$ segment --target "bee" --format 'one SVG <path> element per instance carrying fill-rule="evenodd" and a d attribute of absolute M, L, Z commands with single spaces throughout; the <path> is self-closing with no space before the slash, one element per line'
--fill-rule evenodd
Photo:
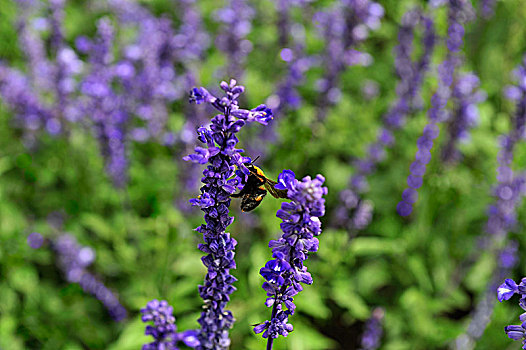
<path fill-rule="evenodd" d="M 255 166 L 252 162 L 246 166 L 250 173 L 243 188 L 239 193 L 230 195 L 234 198 L 241 198 L 241 203 L 240 207 L 243 212 L 248 212 L 254 210 L 261 202 L 268 192 L 275 198 L 288 198 L 287 194 L 287 190 L 281 190 L 273 187 L 278 183 L 266 177 L 264 173 L 259 167 Z"/>

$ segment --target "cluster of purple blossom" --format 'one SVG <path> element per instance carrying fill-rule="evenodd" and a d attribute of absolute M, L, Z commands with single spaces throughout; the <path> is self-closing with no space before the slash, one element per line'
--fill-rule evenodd
<path fill-rule="evenodd" d="M 252 51 L 253 45 L 251 41 L 247 39 L 247 35 L 251 32 L 252 26 L 251 22 L 256 13 L 247 0 L 228 0 L 227 6 L 217 11 L 214 16 L 218 21 L 223 23 L 222 32 L 216 37 L 215 44 L 219 49 L 225 53 L 228 59 L 228 63 L 225 69 L 227 76 L 234 76 L 241 80 L 244 75 L 245 60 L 248 54 Z"/>
<path fill-rule="evenodd" d="M 197 332 L 193 330 L 178 333 L 173 314 L 173 307 L 169 305 L 167 301 L 154 299 L 148 302 L 145 308 L 141 309 L 142 316 L 141 318 L 143 322 L 153 322 L 153 325 L 146 325 L 145 335 L 150 335 L 154 338 L 153 342 L 143 345 L 142 350 L 178 350 L 177 344 L 182 341 L 187 347 L 196 348 L 199 344 L 197 337 Z"/>
<path fill-rule="evenodd" d="M 384 9 L 379 3 L 369 0 L 345 0 L 324 11 L 318 12 L 314 15 L 313 21 L 318 24 L 321 35 L 325 42 L 325 52 L 322 59 L 325 71 L 323 78 L 316 83 L 319 91 L 319 98 L 317 120 L 321 121 L 325 119 L 330 106 L 336 104 L 341 97 L 341 93 L 339 81 L 341 74 L 347 66 L 358 65 L 369 65 L 373 58 L 368 54 L 357 50 L 358 45 L 366 39 L 371 31 L 377 30 L 380 26 L 380 20 L 384 14 Z"/>
<path fill-rule="evenodd" d="M 75 119 L 76 113 L 71 99 L 77 88 L 77 78 L 82 71 L 83 65 L 72 48 L 65 44 L 62 29 L 62 22 L 64 14 L 64 0 L 51 0 L 46 9 L 50 14 L 49 18 L 38 16 L 42 10 L 42 5 L 35 1 L 20 1 L 16 1 L 20 9 L 17 22 L 19 43 L 26 56 L 27 62 L 27 72 L 23 72 L 17 69 L 9 67 L 5 62 L 0 62 L 0 95 L 15 114 L 14 124 L 24 131 L 25 144 L 29 147 L 33 147 L 36 143 L 38 131 L 43 129 L 52 135 L 57 135 L 65 131 L 65 125 L 68 120 Z M 42 32 L 49 29 L 50 33 L 49 49 L 53 59 L 48 58 L 47 48 L 42 38 Z"/>
<path fill-rule="evenodd" d="M 117 187 L 123 187 L 127 181 L 127 170 L 128 166 L 127 149 L 126 126 L 131 118 L 125 95 L 119 93 L 113 89 L 114 80 L 118 77 L 124 79 L 133 74 L 133 68 L 124 64 L 118 67 L 113 65 L 114 59 L 113 55 L 114 29 L 108 18 L 103 18 L 97 22 L 97 38 L 93 41 L 83 38 L 77 45 L 85 52 L 89 54 L 90 60 L 90 69 L 81 82 L 81 89 L 84 99 L 81 106 L 82 114 L 90 116 L 93 130 L 98 141 L 101 152 L 105 160 L 106 170 Z"/>
<path fill-rule="evenodd" d="M 480 10 L 482 17 L 488 19 L 492 17 L 494 15 L 496 3 L 496 0 L 481 0 Z"/>
<path fill-rule="evenodd" d="M 200 14 L 191 0 L 184 1 L 181 5 L 184 9 L 183 23 L 177 31 L 173 30 L 171 19 L 155 17 L 145 8 L 132 1 L 112 0 L 108 2 L 106 10 L 115 18 L 104 17 L 97 22 L 97 35 L 92 39 L 80 35 L 75 40 L 75 48 L 67 46 L 63 32 L 65 0 L 53 0 L 48 4 L 20 0 L 18 24 L 20 45 L 27 58 L 27 72 L 12 68 L 6 63 L 0 61 L 0 95 L 10 109 L 16 113 L 14 123 L 24 131 L 26 144 L 33 147 L 37 144 L 39 131 L 44 130 L 53 135 L 67 132 L 76 122 L 82 126 L 89 125 L 98 141 L 108 174 L 117 187 L 123 187 L 127 181 L 129 142 L 134 141 L 138 142 L 153 141 L 172 147 L 182 136 L 169 132 L 166 125 L 169 114 L 168 107 L 175 101 L 181 99 L 186 91 L 195 84 L 197 65 L 208 45 L 208 35 L 203 29 Z M 137 33 L 132 37 L 120 35 L 122 28 Z M 87 62 L 80 61 L 77 52 L 88 57 Z M 45 40 L 47 28 L 50 32 L 50 41 Z"/>

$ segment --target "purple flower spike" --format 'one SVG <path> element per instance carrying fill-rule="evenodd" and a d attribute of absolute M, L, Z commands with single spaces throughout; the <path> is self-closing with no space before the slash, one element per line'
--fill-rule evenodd
<path fill-rule="evenodd" d="M 341 96 L 340 85 L 340 75 L 349 65 L 371 65 L 372 58 L 369 54 L 358 51 L 355 47 L 368 38 L 370 32 L 380 28 L 380 20 L 384 14 L 384 9 L 379 3 L 369 0 L 343 0 L 327 10 L 315 14 L 313 20 L 318 25 L 320 33 L 326 43 L 325 50 L 321 61 L 325 70 L 323 78 L 318 81 L 318 87 L 319 91 L 317 120 L 322 121 L 326 118 L 329 108 L 338 102 Z"/>
<path fill-rule="evenodd" d="M 478 109 L 477 105 L 486 99 L 486 95 L 484 91 L 478 90 L 480 83 L 479 78 L 473 73 L 459 75 L 456 80 L 453 88 L 452 97 L 455 105 L 451 118 L 448 122 L 448 140 L 442 152 L 442 160 L 449 162 L 454 162 L 461 158 L 461 155 L 456 146 L 461 142 L 466 142 L 469 138 L 469 131 L 478 124 Z"/>
<path fill-rule="evenodd" d="M 361 350 L 375 350 L 379 348 L 381 344 L 380 343 L 383 332 L 382 324 L 385 312 L 382 308 L 379 307 L 374 310 L 372 315 L 365 325 L 365 327 L 361 342 Z"/>
<path fill-rule="evenodd" d="M 449 9 L 448 14 L 448 36 L 446 40 L 446 45 L 448 49 L 446 59 L 438 66 L 439 80 L 439 85 L 431 100 L 431 107 L 428 111 L 428 123 L 425 127 L 422 134 L 417 143 L 418 147 L 418 151 L 415 156 L 416 162 L 411 166 L 410 170 L 411 174 L 407 177 L 407 184 L 409 188 L 417 189 L 421 187 L 423 183 L 423 179 L 426 169 L 423 165 L 428 163 L 432 157 L 429 151 L 433 148 L 434 140 L 438 137 L 440 130 L 438 124 L 445 121 L 449 118 L 449 113 L 445 108 L 451 96 L 451 86 L 453 82 L 455 70 L 460 64 L 459 52 L 463 43 L 464 29 L 463 24 L 473 18 L 473 9 L 469 0 L 448 0 Z M 412 212 L 413 202 L 408 202 L 404 198 L 399 203 L 397 207 L 397 212 L 402 216 L 406 216 Z"/>
<path fill-rule="evenodd" d="M 178 350 L 177 344 L 180 340 L 186 345 L 192 348 L 196 348 L 199 344 L 196 336 L 197 332 L 195 330 L 191 330 L 180 333 L 176 332 L 175 318 L 173 315 L 173 307 L 169 305 L 167 301 L 154 299 L 148 302 L 145 308 L 141 309 L 142 316 L 141 318 L 144 323 L 153 322 L 153 325 L 146 325 L 145 335 L 150 335 L 154 338 L 153 342 L 143 345 L 142 350 Z"/>
<path fill-rule="evenodd" d="M 271 241 L 269 245 L 272 249 L 274 259 L 267 262 L 260 272 L 265 281 L 262 286 L 268 297 L 266 303 L 267 307 L 272 307 L 271 319 L 255 326 L 254 331 L 262 334 L 263 338 L 268 338 L 267 349 L 272 349 L 273 340 L 281 335 L 285 337 L 293 328 L 288 319 L 294 312 L 295 306 L 292 298 L 304 288 L 300 284 L 312 284 L 312 278 L 304 263 L 310 252 L 317 252 L 319 243 L 317 237 L 321 232 L 321 223 L 319 219 L 325 212 L 325 201 L 323 197 L 327 194 L 327 188 L 322 186 L 325 180 L 320 174 L 313 179 L 308 176 L 299 181 L 294 176 L 294 172 L 285 169 L 278 177 L 279 184 L 275 188 L 288 189 L 288 196 L 293 202 L 284 202 L 276 214 L 282 221 L 281 228 L 283 233 L 280 239 Z"/>
<path fill-rule="evenodd" d="M 228 66 L 225 68 L 227 75 L 234 76 L 242 78 L 244 74 L 246 57 L 252 50 L 253 44 L 247 37 L 251 30 L 252 26 L 252 20 L 255 16 L 255 12 L 248 0 L 229 0 L 226 6 L 216 11 L 214 15 L 215 20 L 222 23 L 222 28 L 220 34 L 216 37 L 215 44 L 227 57 Z"/>
<path fill-rule="evenodd" d="M 525 184 L 526 180 L 526 174 L 522 174 L 514 175 L 511 165 L 513 161 L 516 144 L 522 140 L 526 126 L 526 55 L 522 63 L 515 71 L 515 76 L 517 83 L 513 88 L 515 88 L 518 99 L 513 96 L 512 101 L 516 103 L 516 108 L 515 115 L 512 122 L 512 128 L 509 133 L 500 137 L 500 151 L 497 158 L 499 165 L 497 169 L 497 176 L 498 184 L 494 189 L 495 203 L 489 209 L 488 220 L 486 226 L 486 230 L 489 234 L 505 237 L 508 231 L 513 228 L 517 222 L 516 215 L 516 209 L 526 192 Z"/>
<path fill-rule="evenodd" d="M 229 331 L 235 321 L 231 312 L 225 309 L 231 295 L 235 290 L 233 284 L 237 279 L 229 272 L 236 267 L 234 259 L 236 242 L 226 230 L 235 218 L 229 216 L 230 195 L 242 187 L 248 175 L 245 164 L 250 163 L 250 158 L 240 156 L 242 150 L 235 148 L 238 141 L 236 134 L 248 123 L 255 121 L 265 125 L 267 120 L 272 117 L 272 111 L 263 104 L 252 110 L 239 109 L 237 98 L 245 90 L 232 79 L 230 83 L 222 82 L 220 86 L 226 96 L 218 99 L 203 88 L 193 88 L 190 101 L 196 103 L 207 102 L 222 113 L 213 117 L 210 126 L 198 128 L 198 140 L 207 147 L 197 147 L 194 154 L 188 156 L 183 159 L 203 164 L 209 164 L 203 172 L 201 195 L 190 201 L 193 205 L 199 206 L 204 213 L 206 223 L 195 229 L 203 235 L 204 242 L 198 248 L 206 254 L 201 260 L 208 270 L 203 286 L 199 286 L 199 293 L 204 301 L 204 309 L 198 322 L 202 326 L 197 336 L 199 343 L 196 349 L 228 349 L 230 344 Z"/>
<path fill-rule="evenodd" d="M 109 314 L 117 321 L 123 320 L 127 315 L 127 311 L 119 302 L 118 297 L 91 273 L 86 269 L 91 265 L 95 259 L 95 252 L 89 247 L 84 247 L 80 246 L 75 238 L 69 234 L 63 234 L 51 242 L 53 248 L 57 254 L 57 264 L 64 274 L 67 281 L 73 283 L 78 283 L 84 291 L 94 296 L 101 301 L 108 310 Z"/>
<path fill-rule="evenodd" d="M 413 9 L 404 13 L 399 30 L 398 37 L 399 44 L 395 47 L 395 67 L 399 80 L 396 87 L 397 97 L 383 118 L 383 127 L 379 130 L 376 140 L 367 146 L 366 156 L 355 161 L 355 173 L 349 181 L 349 188 L 340 193 L 340 197 L 355 198 L 351 201 L 342 199 L 342 205 L 336 210 L 336 214 L 333 218 L 333 224 L 353 230 L 360 230 L 366 227 L 372 219 L 373 207 L 370 202 L 361 198 L 368 189 L 367 176 L 371 174 L 376 170 L 376 166 L 383 160 L 386 148 L 394 146 L 395 140 L 393 132 L 403 127 L 409 114 L 421 108 L 420 93 L 422 82 L 428 70 L 430 60 L 436 41 L 433 21 L 427 17 L 418 9 Z M 429 162 L 431 155 L 428 150 L 432 147 L 432 139 L 438 131 L 430 127 L 427 133 L 432 136 L 419 140 L 423 147 L 417 154 L 416 160 L 411 167 L 415 170 L 414 175 L 421 176 L 425 171 L 425 165 Z M 416 192 L 404 197 L 404 201 L 399 204 L 397 208 L 398 214 L 406 216 L 412 212 L 412 203 L 416 202 L 417 194 Z M 412 58 L 415 31 L 418 27 L 422 27 L 423 33 L 422 41 L 423 53 L 417 61 Z M 418 185 L 413 180 L 412 185 Z M 411 186 L 412 191 L 417 187 Z"/>

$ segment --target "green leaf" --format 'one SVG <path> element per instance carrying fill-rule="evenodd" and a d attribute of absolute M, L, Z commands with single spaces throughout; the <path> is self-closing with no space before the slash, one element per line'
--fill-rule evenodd
<path fill-rule="evenodd" d="M 358 256 L 378 255 L 383 254 L 394 255 L 403 254 L 405 245 L 403 241 L 396 239 L 379 238 L 371 237 L 359 237 L 351 241 L 350 248 L 351 253 Z"/>

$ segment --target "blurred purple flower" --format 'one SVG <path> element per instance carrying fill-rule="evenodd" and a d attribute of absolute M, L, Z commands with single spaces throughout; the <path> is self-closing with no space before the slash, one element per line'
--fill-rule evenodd
<path fill-rule="evenodd" d="M 375 98 L 379 95 L 379 84 L 376 82 L 372 80 L 366 80 L 361 87 L 361 91 L 364 99 L 367 100 L 371 100 Z"/>
<path fill-rule="evenodd" d="M 116 295 L 86 269 L 95 261 L 95 253 L 92 248 L 80 246 L 74 236 L 68 234 L 64 234 L 51 241 L 51 245 L 57 254 L 57 263 L 59 267 L 64 274 L 67 281 L 71 283 L 78 283 L 84 291 L 94 296 L 101 301 L 106 308 L 113 319 L 120 321 L 127 317 L 127 311 L 120 303 Z"/>
<path fill-rule="evenodd" d="M 216 11 L 214 15 L 215 20 L 223 24 L 221 29 L 215 40 L 215 45 L 227 56 L 227 65 L 224 74 L 242 79 L 244 75 L 246 57 L 252 51 L 253 45 L 251 41 L 246 38 L 251 31 L 252 27 L 252 20 L 255 15 L 255 11 L 247 0 L 228 0 L 227 5 L 223 8 Z"/>
<path fill-rule="evenodd" d="M 318 25 L 321 35 L 325 42 L 325 50 L 322 60 L 325 72 L 323 78 L 318 81 L 317 86 L 319 90 L 317 120 L 320 121 L 324 120 L 330 107 L 338 102 L 341 95 L 340 88 L 340 76 L 347 66 L 358 65 L 369 65 L 372 60 L 371 56 L 356 49 L 360 43 L 367 39 L 370 31 L 377 30 L 380 26 L 380 20 L 384 14 L 384 9 L 380 4 L 370 0 L 345 0 L 324 11 L 318 12 L 314 15 L 313 21 Z"/>
<path fill-rule="evenodd" d="M 31 248 L 36 249 L 40 248 L 44 242 L 44 238 L 43 237 L 40 233 L 34 232 L 28 236 L 27 241 L 28 244 Z"/>
<path fill-rule="evenodd" d="M 454 103 L 454 109 L 450 119 L 448 121 L 448 140 L 442 152 L 442 160 L 446 162 L 456 162 L 461 156 L 457 146 L 459 142 L 464 142 L 468 140 L 470 129 L 477 125 L 479 117 L 477 105 L 486 99 L 486 95 L 484 91 L 478 89 L 480 84 L 479 78 L 473 73 L 468 73 L 459 75 L 454 83 L 452 94 L 452 99 Z"/>
<path fill-rule="evenodd" d="M 514 157 L 515 145 L 524 138 L 526 127 L 526 55 L 522 63 L 515 71 L 515 76 L 518 84 L 514 87 L 520 96 L 519 100 L 512 96 L 511 100 L 516 103 L 516 108 L 515 115 L 512 121 L 512 128 L 507 135 L 500 136 L 500 149 L 497 159 L 499 165 L 497 169 L 497 178 L 498 184 L 494 189 L 495 203 L 488 210 L 488 220 L 486 226 L 486 231 L 491 234 L 496 236 L 505 237 L 507 233 L 516 223 L 516 209 L 526 191 L 526 179 L 525 174 L 514 175 L 511 166 Z"/>
<path fill-rule="evenodd" d="M 361 350 L 377 350 L 380 346 L 381 338 L 383 334 L 383 329 L 382 325 L 385 312 L 382 308 L 378 307 L 373 311 L 372 315 L 366 323 L 361 342 Z"/>
<path fill-rule="evenodd" d="M 292 41 L 291 48 L 286 47 L 282 49 L 280 55 L 282 59 L 287 65 L 286 72 L 283 77 L 277 84 L 274 94 L 270 95 L 266 102 L 273 111 L 276 118 L 269 123 L 268 127 L 262 129 L 256 137 L 251 137 L 246 147 L 249 154 L 257 154 L 263 161 L 268 153 L 268 145 L 272 144 L 276 145 L 280 145 L 280 137 L 277 131 L 281 120 L 291 111 L 299 109 L 302 104 L 302 98 L 297 88 L 304 82 L 305 73 L 316 64 L 316 58 L 312 56 L 307 56 L 305 52 L 305 31 L 302 25 L 296 23 L 292 25 L 291 32 Z"/>
<path fill-rule="evenodd" d="M 105 168 L 116 187 L 124 187 L 128 178 L 127 171 L 128 167 L 127 148 L 127 124 L 130 118 L 130 114 L 125 96 L 115 91 L 113 87 L 114 73 L 113 63 L 114 59 L 113 55 L 114 29 L 108 18 L 103 18 L 97 22 L 97 38 L 91 43 L 89 52 L 90 62 L 90 69 L 81 82 L 81 90 L 85 97 L 83 104 L 84 114 L 89 115 L 91 119 L 94 132 L 105 160 Z"/>
<path fill-rule="evenodd" d="M 78 107 L 74 98 L 77 91 L 77 77 L 82 72 L 83 64 L 78 58 L 76 54 L 64 41 L 62 30 L 64 19 L 64 0 L 52 0 L 45 7 L 41 2 L 31 1 L 17 1 L 19 8 L 17 23 L 19 44 L 26 57 L 25 68 L 26 73 L 9 67 L 7 63 L 0 62 L 0 95 L 15 114 L 15 125 L 23 129 L 26 145 L 31 146 L 36 142 L 38 131 L 44 131 L 52 135 L 57 135 L 65 132 L 67 122 L 74 121 L 79 118 Z M 44 40 L 42 30 L 50 30 L 49 44 Z M 49 13 L 48 18 L 38 17 L 44 10 Z"/>
<path fill-rule="evenodd" d="M 377 164 L 385 158 L 385 149 L 396 143 L 393 132 L 404 126 L 408 114 L 421 107 L 420 98 L 420 88 L 429 67 L 430 58 L 436 41 L 433 20 L 423 15 L 419 9 L 413 9 L 406 12 L 402 19 L 398 35 L 398 44 L 395 48 L 395 67 L 399 80 L 396 87 L 397 97 L 383 118 L 383 126 L 378 132 L 376 140 L 367 146 L 367 152 L 365 157 L 355 160 L 355 173 L 349 181 L 349 188 L 340 193 L 341 206 L 337 208 L 332 219 L 336 225 L 355 230 L 364 229 L 372 219 L 373 203 L 360 198 L 368 189 L 367 176 L 374 172 Z M 424 33 L 422 39 L 423 52 L 420 59 L 412 61 L 414 31 L 418 25 L 422 26 Z M 404 191 L 404 207 L 410 207 L 410 203 L 416 202 L 417 194 L 413 188 Z M 413 167 L 417 173 L 421 173 L 425 168 L 418 163 Z"/>
<path fill-rule="evenodd" d="M 415 156 L 415 162 L 411 163 L 410 174 L 407 179 L 407 187 L 416 190 L 422 186 L 426 165 L 431 161 L 431 155 L 430 151 L 434 143 L 440 132 L 438 124 L 448 119 L 449 115 L 446 106 L 451 96 L 451 87 L 456 69 L 460 64 L 459 52 L 463 43 L 464 29 L 463 25 L 473 18 L 473 9 L 469 0 L 448 0 L 448 26 L 446 44 L 448 50 L 446 58 L 438 67 L 439 83 L 438 87 L 431 99 L 431 106 L 428 111 L 428 124 L 424 127 L 423 134 L 417 141 L 418 150 Z M 397 211 L 400 216 L 409 216 L 413 209 L 413 203 L 402 199 L 397 206 Z"/>
<path fill-rule="evenodd" d="M 495 12 L 496 0 L 481 0 L 480 3 L 480 12 L 483 18 L 487 19 L 491 18 L 494 14 Z"/>

